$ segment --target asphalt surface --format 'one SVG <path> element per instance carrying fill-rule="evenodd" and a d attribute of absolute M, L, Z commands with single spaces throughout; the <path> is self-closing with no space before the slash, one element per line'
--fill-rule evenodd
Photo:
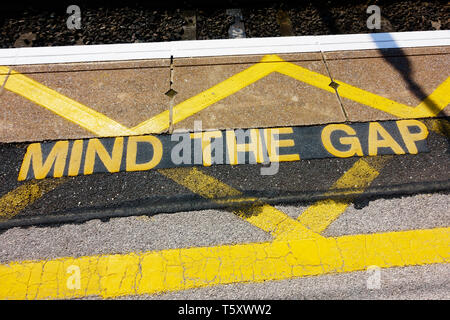
<path fill-rule="evenodd" d="M 158 215 L 150 218 L 145 216 L 112 219 L 108 222 L 93 220 L 79 225 L 69 224 L 57 227 L 45 227 L 13 228 L 0 233 L 0 262 L 48 259 L 70 256 L 75 257 L 98 254 L 114 254 L 173 248 L 180 248 L 267 241 L 271 238 L 268 234 L 245 222 L 230 212 L 221 210 L 200 211 Z M 367 284 L 368 272 L 325 275 L 259 283 L 247 283 L 224 285 L 180 291 L 157 295 L 124 296 L 124 299 L 300 299 L 450 299 L 450 266 L 446 264 L 381 269 L 381 285 L 379 289 L 368 289 Z M 376 232 L 430 228 L 447 225 L 450 220 L 450 203 L 448 193 L 433 193 L 382 199 L 371 201 L 368 206 L 358 210 L 353 203 L 341 217 L 331 224 L 324 233 L 325 236 L 335 236 L 347 234 L 364 234 Z M 305 206 L 276 206 L 295 218 L 304 211 Z M 99 297 L 87 297 L 87 299 L 96 299 Z"/>
<path fill-rule="evenodd" d="M 450 267 L 446 265 L 423 266 L 385 269 L 381 274 L 382 283 L 380 289 L 367 289 L 367 282 L 368 274 L 364 272 L 355 272 L 350 274 L 326 275 L 319 277 L 311 277 L 260 283 L 228 285 L 224 286 L 190 290 L 154 296 L 137 296 L 127 297 L 124 299 L 166 299 L 170 300 L 189 299 L 218 299 L 233 300 L 237 299 L 274 300 L 315 300 L 319 299 L 328 300 L 363 300 L 367 299 L 374 300 L 433 300 L 437 299 L 448 300 L 450 287 L 448 279 L 450 275 Z"/>
<path fill-rule="evenodd" d="M 113 217 L 136 215 L 150 215 L 202 209 L 215 209 L 233 207 L 232 203 L 221 203 L 206 199 L 166 177 L 156 170 L 140 172 L 121 172 L 113 174 L 96 174 L 66 178 L 53 190 L 45 194 L 9 220 L 0 222 L 0 229 L 38 224 L 80 222 L 95 218 L 107 219 Z M 355 164 L 358 157 L 349 158 L 319 159 L 280 163 L 278 174 L 265 176 L 260 174 L 262 165 L 214 165 L 210 167 L 197 167 L 203 172 L 242 192 L 243 197 L 257 197 L 268 203 L 274 204 L 310 202 L 326 198 L 345 199 L 341 192 L 349 190 L 337 189 L 324 195 L 334 182 Z M 413 155 L 401 155 L 389 160 L 379 175 L 365 191 L 355 200 L 362 206 L 367 205 L 367 201 L 381 197 L 398 194 L 409 194 L 448 190 L 450 180 L 449 149 L 448 138 L 431 130 L 427 141 L 430 152 Z M 0 144 L 0 174 L 4 182 L 0 187 L 0 196 L 5 194 L 24 183 L 17 181 L 18 172 L 27 144 Z M 233 200 L 232 195 L 219 200 Z"/>
<path fill-rule="evenodd" d="M 10 227 L 0 231 L 0 263 L 8 265 L 15 261 L 45 261 L 67 257 L 75 258 L 102 255 L 138 253 L 173 249 L 259 243 L 273 240 L 272 236 L 236 215 L 230 210 L 217 209 L 201 210 L 202 206 L 214 206 L 214 202 L 204 199 L 155 171 L 140 173 L 97 174 L 69 179 L 25 209 L 16 217 L 24 221 L 29 218 L 49 215 L 60 218 L 69 213 L 74 215 L 93 207 L 108 216 L 107 207 L 122 208 L 120 212 L 127 217 L 113 217 L 109 219 L 91 219 L 70 223 L 42 224 L 24 227 Z M 355 198 L 344 212 L 321 233 L 325 238 L 446 227 L 450 218 L 449 188 L 441 186 L 442 191 L 426 192 L 436 182 L 449 182 L 449 146 L 447 137 L 431 131 L 427 141 L 430 152 L 416 155 L 393 156 L 366 192 Z M 444 263 L 380 269 L 380 288 L 370 288 L 368 282 L 371 274 L 366 271 L 295 278 L 273 281 L 236 283 L 154 294 L 126 295 L 115 298 L 132 300 L 225 299 L 233 300 L 246 299 L 287 299 L 291 300 L 324 299 L 450 299 L 450 265 Z M 247 194 L 270 195 L 273 199 L 282 194 L 308 194 L 312 190 L 324 192 L 356 162 L 357 158 L 344 159 L 320 159 L 280 164 L 280 172 L 264 181 L 257 165 L 215 166 L 198 169 Z M 24 148 L 3 144 L 3 177 L 12 181 L 3 185 L 2 195 L 13 185 L 19 185 L 10 177 L 17 175 L 17 161 L 24 154 Z M 311 205 L 311 201 L 277 201 L 274 207 L 295 220 Z M 165 203 L 173 206 L 171 213 L 163 212 L 150 216 L 144 207 L 137 211 L 135 206 L 147 202 L 150 208 L 155 203 Z M 410 186 L 398 193 L 392 185 Z M 369 190 L 384 190 L 384 195 L 372 195 Z M 181 210 L 180 203 L 190 203 L 189 211 Z M 89 295 L 81 299 L 101 299 L 96 295 Z M 15 152 L 17 160 L 10 156 Z M 419 186 L 421 191 L 414 190 Z"/>

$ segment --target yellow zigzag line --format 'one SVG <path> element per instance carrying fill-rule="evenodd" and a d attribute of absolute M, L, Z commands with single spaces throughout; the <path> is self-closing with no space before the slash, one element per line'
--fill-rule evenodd
<path fill-rule="evenodd" d="M 5 85 L 6 89 L 22 96 L 44 107 L 94 133 L 100 136 L 125 135 L 151 133 L 159 133 L 169 128 L 169 111 L 167 110 L 134 127 L 129 129 L 104 115 L 49 88 L 13 70 Z M 176 105 L 173 110 L 173 123 L 177 123 L 227 97 L 272 73 L 277 72 L 332 93 L 334 89 L 329 86 L 330 78 L 297 65 L 285 61 L 276 55 L 265 55 L 260 62 L 240 72 L 212 87 Z M 388 113 L 401 118 L 411 118 L 434 117 L 450 103 L 450 76 L 430 95 L 415 108 L 380 96 L 337 80 L 334 81 L 339 84 L 338 91 L 340 96 Z M 9 69 L 5 67 L 0 67 L 0 83 L 4 82 Z"/>

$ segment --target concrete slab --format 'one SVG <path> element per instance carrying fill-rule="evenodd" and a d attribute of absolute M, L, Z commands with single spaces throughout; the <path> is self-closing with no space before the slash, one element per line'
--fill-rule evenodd
<path fill-rule="evenodd" d="M 92 136 L 92 133 L 44 108 L 43 108 L 28 100 L 7 90 L 3 90 L 0 94 L 0 107 L 2 111 L 0 118 L 0 142 L 12 142 L 35 141 L 47 140 L 60 138 L 75 138 Z"/>
<path fill-rule="evenodd" d="M 331 76 L 336 80 L 340 81 L 403 104 L 414 107 L 420 103 L 448 78 L 450 71 L 450 47 L 441 47 L 415 48 L 380 50 L 345 51 L 324 53 Z M 398 119 L 395 115 L 370 107 L 347 98 L 342 98 L 342 103 L 350 121 L 370 121 L 390 119 Z M 440 114 L 449 116 L 450 108 L 446 107 Z"/>
<path fill-rule="evenodd" d="M 83 63 L 14 66 L 14 70 L 31 79 L 112 119 L 122 125 L 128 127 L 135 126 L 169 108 L 169 98 L 163 94 L 170 88 L 170 60 L 166 59 L 150 60 L 119 62 Z M 25 141 L 36 141 L 48 139 L 59 139 L 93 137 L 97 135 L 39 105 L 28 98 L 12 92 L 5 87 L 1 93 L 0 106 L 2 113 L 1 121 L 0 142 Z M 16 75 L 10 75 L 7 81 L 11 80 Z M 38 89 L 33 95 L 41 95 Z"/>
<path fill-rule="evenodd" d="M 151 133 L 163 131 L 169 127 L 169 110 L 172 102 L 174 129 L 194 130 L 194 121 L 201 120 L 203 129 L 247 128 L 307 125 L 348 121 L 370 121 L 396 119 L 396 115 L 384 112 L 344 97 L 341 105 L 333 89 L 329 85 L 331 78 L 414 108 L 447 79 L 450 62 L 450 47 L 429 47 L 382 50 L 341 51 L 324 53 L 327 63 L 325 64 L 320 53 L 283 54 L 276 56 L 257 55 L 174 59 L 172 67 L 169 59 L 113 62 L 15 66 L 14 70 L 52 90 L 90 108 L 120 128 L 116 130 L 102 130 L 107 124 L 93 120 L 96 131 L 72 119 L 64 119 L 65 113 L 56 114 L 35 101 L 42 88 L 21 88 L 21 94 L 7 87 L 16 75 L 10 75 L 5 86 L 0 92 L 0 142 L 38 141 L 52 139 L 84 138 L 97 136 L 130 134 L 127 130 L 165 111 L 163 115 L 139 128 L 139 133 Z M 164 94 L 170 87 L 178 92 L 172 101 Z M 6 68 L 1 67 L 0 82 L 4 83 Z M 49 106 L 57 106 L 61 103 L 47 98 Z M 277 67 L 281 65 L 290 67 L 288 73 Z M 440 115 L 450 115 L 448 106 Z M 84 115 L 76 115 L 80 120 Z"/>
<path fill-rule="evenodd" d="M 194 121 L 201 120 L 203 129 L 219 129 L 318 124 L 332 122 L 343 122 L 345 118 L 334 92 L 328 92 L 275 71 L 250 84 L 245 86 L 251 77 L 237 80 L 231 85 L 244 85 L 242 89 L 225 97 L 186 119 L 175 124 L 176 129 L 193 130 Z M 260 62 L 263 56 L 237 56 L 233 57 L 218 57 L 174 59 L 173 87 L 178 93 L 175 98 L 175 105 L 199 94 Z M 305 53 L 277 55 L 282 59 L 322 75 L 328 78 L 326 68 L 319 53 Z M 280 64 L 280 61 L 268 61 L 264 65 Z M 174 108 L 174 120 L 176 121 L 177 113 Z M 214 93 L 220 95 L 220 91 Z"/>

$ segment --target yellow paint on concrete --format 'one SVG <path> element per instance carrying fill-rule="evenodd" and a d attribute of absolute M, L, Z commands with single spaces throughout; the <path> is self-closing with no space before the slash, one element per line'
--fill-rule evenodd
<path fill-rule="evenodd" d="M 170 118 L 169 109 L 130 129 L 100 113 L 65 96 L 43 85 L 32 79 L 12 70 L 10 75 L 5 84 L 5 88 L 28 99 L 42 106 L 100 136 L 125 135 L 155 133 L 159 133 L 169 128 Z M 286 62 L 276 55 L 265 55 L 260 62 L 173 107 L 173 116 L 172 123 L 175 124 L 227 97 L 274 72 L 280 73 L 334 94 L 334 89 L 329 86 L 331 79 L 327 76 L 312 71 L 295 64 Z M 401 118 L 409 118 L 434 117 L 450 103 L 450 76 L 429 96 L 416 107 L 411 107 L 339 81 L 333 80 L 340 85 L 338 89 L 340 96 L 383 111 Z M 4 81 L 9 68 L 0 66 L 0 82 Z"/>
<path fill-rule="evenodd" d="M 267 204 L 261 203 L 256 198 L 252 199 L 245 198 L 248 200 L 252 200 L 256 203 L 250 206 L 237 210 L 232 211 L 244 220 L 257 227 L 271 234 L 275 240 L 317 238 L 321 236 L 304 227 L 304 226 L 281 211 Z M 229 197 L 238 197 L 243 196 L 241 192 L 233 188 L 193 167 L 193 168 L 160 169 L 158 172 L 187 188 L 193 192 L 205 198 L 222 203 L 231 203 L 235 200 Z"/>
<path fill-rule="evenodd" d="M 436 116 L 441 111 L 450 103 L 450 76 L 441 84 L 423 101 L 415 107 L 408 106 L 375 94 L 334 79 L 334 81 L 339 85 L 338 90 L 340 96 L 360 103 L 365 105 L 394 115 L 400 118 L 423 118 Z M 276 71 L 280 73 L 324 90 L 333 93 L 334 89 L 329 86 L 331 79 L 328 77 L 312 71 L 292 63 L 285 62 L 280 58 L 280 63 Z"/>
<path fill-rule="evenodd" d="M 321 74 L 310 70 L 295 64 L 289 62 L 285 62 L 283 59 L 279 58 L 279 63 L 276 71 L 282 74 L 295 79 L 302 82 L 306 83 L 334 94 L 335 90 L 331 87 L 329 85 L 331 81 L 330 77 Z M 277 89 L 282 91 L 282 88 Z"/>
<path fill-rule="evenodd" d="M 67 180 L 63 178 L 61 179 L 48 179 L 36 181 L 34 180 L 29 181 L 21 185 L 15 189 L 0 197 L 0 221 L 12 218 L 22 210 L 33 203 L 42 196 L 55 188 Z"/>
<path fill-rule="evenodd" d="M 432 117 L 437 115 L 442 110 L 450 103 L 450 77 L 449 77 L 441 84 L 426 98 L 414 109 L 415 115 L 417 117 Z"/>
<path fill-rule="evenodd" d="M 334 89 L 329 86 L 331 79 L 327 76 L 312 71 L 295 64 L 287 62 L 275 55 L 266 55 L 260 62 L 210 88 L 190 98 L 175 106 L 173 110 L 173 123 L 175 124 L 204 109 L 272 73 L 277 72 L 319 88 L 334 94 Z M 340 96 L 349 99 L 394 115 L 400 118 L 418 118 L 435 116 L 450 103 L 450 78 L 446 79 L 436 90 L 415 108 L 383 97 L 339 81 L 335 80 L 339 85 L 338 89 Z M 164 112 L 132 128 L 140 134 L 162 132 L 168 128 L 169 118 L 169 110 Z"/>
<path fill-rule="evenodd" d="M 450 95 L 449 82 L 450 78 L 447 78 L 434 92 L 416 107 L 411 107 L 383 97 L 336 80 L 334 81 L 339 84 L 338 91 L 340 96 L 368 106 L 394 115 L 400 118 L 423 118 L 435 116 L 447 106 L 450 101 Z M 429 103 L 433 100 L 433 104 Z M 434 106 L 431 109 L 430 105 Z"/>
<path fill-rule="evenodd" d="M 278 64 L 276 62 L 270 63 L 258 63 L 240 72 L 212 87 L 188 99 L 173 107 L 173 119 L 172 123 L 175 124 L 204 109 L 221 100 L 237 92 L 247 86 L 259 80 L 276 70 Z M 133 128 L 133 130 L 140 134 L 155 132 L 160 132 L 168 128 L 169 111 L 168 110 L 144 122 Z"/>
<path fill-rule="evenodd" d="M 95 133 L 101 136 L 124 135 L 130 135 L 134 133 L 124 126 L 104 115 L 47 87 L 36 81 L 13 70 L 12 70 L 5 84 L 5 89 L 20 95 L 33 102 L 82 127 L 87 130 Z M 0 67 L 0 73 L 7 71 L 5 67 Z"/>
<path fill-rule="evenodd" d="M 13 262 L 0 266 L 0 299 L 60 299 L 90 296 L 100 296 L 104 298 L 111 298 L 127 295 L 153 294 L 179 290 L 235 283 L 268 281 L 316 275 L 362 271 L 373 265 L 383 268 L 408 266 L 450 262 L 450 228 L 431 229 L 344 236 L 332 238 L 324 238 L 269 242 L 167 250 L 138 253 L 62 258 L 52 260 Z M 80 280 L 74 282 L 72 270 L 79 269 Z"/>
<path fill-rule="evenodd" d="M 342 200 L 325 199 L 316 202 L 305 210 L 297 219 L 303 225 L 313 231 L 319 233 L 323 231 L 346 210 L 350 204 L 353 197 L 363 192 L 379 174 L 379 172 L 392 158 L 392 156 L 384 156 L 382 157 L 371 157 L 359 159 L 349 170 L 334 183 L 330 189 L 330 194 L 335 190 L 344 189 L 349 189 L 348 195 L 348 199 Z M 344 191 L 342 194 L 346 194 Z"/>

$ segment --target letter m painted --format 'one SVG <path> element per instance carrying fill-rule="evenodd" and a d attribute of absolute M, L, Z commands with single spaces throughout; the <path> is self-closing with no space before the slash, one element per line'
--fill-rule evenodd
<path fill-rule="evenodd" d="M 47 176 L 53 166 L 54 166 L 53 177 L 60 177 L 63 175 L 68 151 L 68 141 L 57 141 L 53 147 L 44 162 L 43 159 L 41 143 L 36 143 L 30 144 L 24 157 L 18 178 L 19 181 L 26 180 L 30 166 L 32 165 L 35 180 L 36 179 L 42 179 Z"/>

